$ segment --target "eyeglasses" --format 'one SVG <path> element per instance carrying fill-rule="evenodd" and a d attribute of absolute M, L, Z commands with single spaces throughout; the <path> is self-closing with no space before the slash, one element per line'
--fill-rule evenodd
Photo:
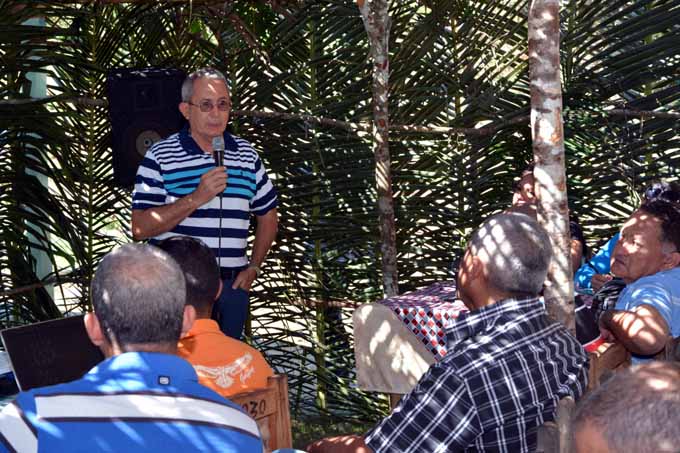
<path fill-rule="evenodd" d="M 228 111 L 231 107 L 231 102 L 226 99 L 219 99 L 216 104 L 211 100 L 205 99 L 200 101 L 200 102 L 196 104 L 189 101 L 185 102 L 190 105 L 199 107 L 200 111 L 204 112 L 208 112 L 212 111 L 215 106 L 216 106 L 218 110 L 223 111 Z"/>

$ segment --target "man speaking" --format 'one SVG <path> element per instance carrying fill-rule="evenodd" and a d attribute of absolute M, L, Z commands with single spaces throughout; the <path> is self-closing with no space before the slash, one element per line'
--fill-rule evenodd
<path fill-rule="evenodd" d="M 224 75 L 211 67 L 192 72 L 183 83 L 179 109 L 188 122 L 188 127 L 155 144 L 149 149 L 138 169 L 132 200 L 132 232 L 135 239 L 149 239 L 153 243 L 175 235 L 191 236 L 201 240 L 209 246 L 217 257 L 225 289 L 214 309 L 222 331 L 230 336 L 240 340 L 248 309 L 248 293 L 275 238 L 278 224 L 276 192 L 258 155 L 248 142 L 225 132 L 231 109 L 230 95 Z M 257 224 L 253 248 L 249 260 L 246 252 L 250 212 L 256 216 Z M 214 153 L 214 148 L 221 148 L 224 143 L 224 152 Z"/>

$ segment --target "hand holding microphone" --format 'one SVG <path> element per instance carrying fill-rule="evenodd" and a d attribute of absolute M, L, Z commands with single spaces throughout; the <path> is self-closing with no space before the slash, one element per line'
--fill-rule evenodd
<path fill-rule="evenodd" d="M 226 168 L 224 168 L 224 157 L 225 145 L 223 136 L 215 136 L 212 140 L 213 155 L 216 167 L 222 170 L 224 174 L 224 185 L 219 192 L 220 198 L 222 193 L 226 187 L 227 179 L 227 175 Z"/>
<path fill-rule="evenodd" d="M 217 136 L 212 139 L 213 156 L 215 161 L 216 167 L 223 167 L 225 146 L 224 139 L 222 136 Z"/>
<path fill-rule="evenodd" d="M 213 152 L 216 168 L 210 170 L 201 176 L 199 185 L 193 195 L 200 205 L 204 204 L 223 192 L 226 187 L 227 181 L 227 177 L 226 170 L 223 166 L 224 154 L 225 147 L 223 137 L 219 136 L 213 138 L 212 142 Z"/>

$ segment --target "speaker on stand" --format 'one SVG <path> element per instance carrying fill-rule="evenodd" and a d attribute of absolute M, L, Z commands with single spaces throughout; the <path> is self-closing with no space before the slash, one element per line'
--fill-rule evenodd
<path fill-rule="evenodd" d="M 174 69 L 145 68 L 147 69 L 111 69 L 107 76 L 107 92 L 112 130 L 112 141 L 114 180 L 120 187 L 133 188 L 137 169 L 147 150 L 155 143 L 180 130 L 186 123 L 178 108 L 181 98 L 181 86 L 186 76 L 182 70 Z"/>

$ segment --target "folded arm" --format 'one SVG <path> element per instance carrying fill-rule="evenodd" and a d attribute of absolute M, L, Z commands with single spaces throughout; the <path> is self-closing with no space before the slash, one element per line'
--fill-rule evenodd
<path fill-rule="evenodd" d="M 604 313 L 600 319 L 600 326 L 614 336 L 626 349 L 635 354 L 642 355 L 653 355 L 664 349 L 669 332 L 668 323 L 656 308 L 647 304 L 642 304 L 629 311 L 625 310 L 611 310 Z"/>

